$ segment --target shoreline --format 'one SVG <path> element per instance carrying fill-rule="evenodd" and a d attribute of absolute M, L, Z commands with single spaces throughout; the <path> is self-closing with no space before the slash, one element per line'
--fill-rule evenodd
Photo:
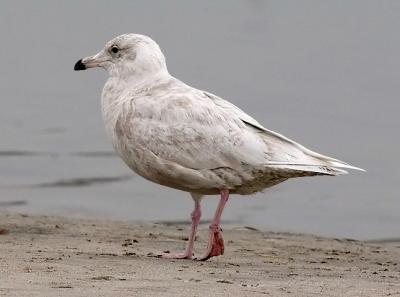
<path fill-rule="evenodd" d="M 155 256 L 163 251 L 176 251 L 184 248 L 189 225 L 180 222 L 170 223 L 123 222 L 119 221 L 30 215 L 7 212 L 0 212 L 0 296 L 101 296 L 271 296 L 400 296 L 400 241 L 391 239 L 386 241 L 362 241 L 322 237 L 310 235 L 273 232 L 263 232 L 251 227 L 235 224 L 224 224 L 225 255 L 213 258 L 206 262 L 160 259 Z M 195 247 L 196 253 L 201 253 L 206 245 L 208 225 L 201 224 Z"/>

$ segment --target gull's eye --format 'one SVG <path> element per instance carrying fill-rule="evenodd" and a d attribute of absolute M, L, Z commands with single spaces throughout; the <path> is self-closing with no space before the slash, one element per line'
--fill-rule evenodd
<path fill-rule="evenodd" d="M 115 54 L 119 52 L 119 48 L 117 46 L 113 46 L 111 49 L 112 53 L 114 53 Z"/>

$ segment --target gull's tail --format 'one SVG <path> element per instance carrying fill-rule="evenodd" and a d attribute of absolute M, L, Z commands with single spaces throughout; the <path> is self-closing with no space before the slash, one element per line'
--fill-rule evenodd
<path fill-rule="evenodd" d="M 325 156 L 312 152 L 315 154 L 313 157 L 321 161 L 320 164 L 315 164 L 313 161 L 313 164 L 302 163 L 290 162 L 267 162 L 266 166 L 275 168 L 280 169 L 286 169 L 304 172 L 308 172 L 313 173 L 325 175 L 332 175 L 334 176 L 343 174 L 347 174 L 349 172 L 341 168 L 356 170 L 365 172 L 366 170 L 351 165 L 342 161 Z"/>

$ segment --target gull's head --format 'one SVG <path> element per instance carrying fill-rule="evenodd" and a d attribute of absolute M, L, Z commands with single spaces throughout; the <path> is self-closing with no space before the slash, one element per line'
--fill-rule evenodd
<path fill-rule="evenodd" d="M 104 48 L 97 54 L 79 60 L 75 65 L 74 70 L 85 70 L 89 68 L 98 67 L 104 68 L 109 72 L 110 76 L 126 79 L 133 77 L 137 77 L 156 74 L 162 72 L 167 72 L 167 69 L 164 55 L 156 42 L 149 37 L 143 35 L 133 34 L 123 34 L 107 42 Z"/>

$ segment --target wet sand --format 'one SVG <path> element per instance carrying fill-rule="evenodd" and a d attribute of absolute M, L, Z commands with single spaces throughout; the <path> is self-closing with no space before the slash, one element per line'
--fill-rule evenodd
<path fill-rule="evenodd" d="M 202 262 L 187 260 L 171 260 L 156 258 L 160 251 L 171 251 L 184 249 L 188 226 L 184 223 L 151 223 L 77 219 L 28 215 L 0 212 L 0 296 L 288 296 L 400 296 L 400 241 L 367 242 L 341 239 L 317 237 L 312 235 L 263 232 L 247 226 L 224 224 L 225 255 Z M 207 225 L 202 225 L 196 243 L 196 250 L 199 254 L 205 248 L 207 236 Z"/>

